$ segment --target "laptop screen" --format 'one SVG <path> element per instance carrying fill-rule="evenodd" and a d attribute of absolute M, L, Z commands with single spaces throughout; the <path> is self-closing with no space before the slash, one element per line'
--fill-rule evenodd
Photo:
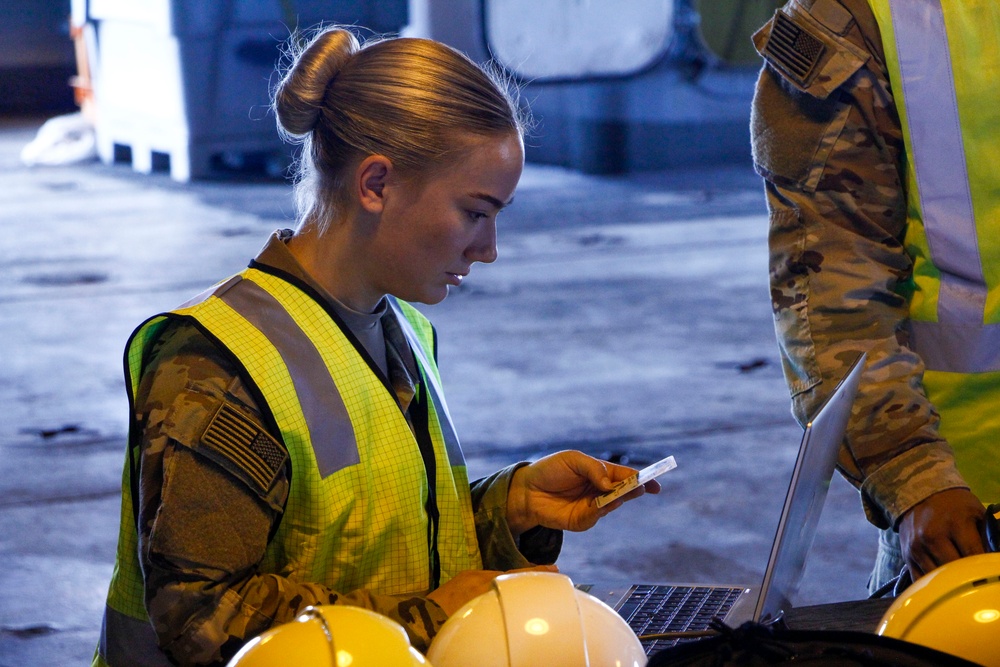
<path fill-rule="evenodd" d="M 789 606 L 798 589 L 804 569 L 805 559 L 812 544 L 832 477 L 859 383 L 866 355 L 862 353 L 820 409 L 814 419 L 808 423 L 804 432 L 762 586 L 754 617 L 758 621 L 777 620 Z"/>

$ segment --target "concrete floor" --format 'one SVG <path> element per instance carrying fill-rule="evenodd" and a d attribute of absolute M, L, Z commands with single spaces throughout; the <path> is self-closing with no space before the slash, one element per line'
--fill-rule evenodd
<path fill-rule="evenodd" d="M 746 164 L 719 169 L 601 178 L 529 165 L 514 204 L 500 219 L 500 261 L 474 270 L 469 280 L 444 302 L 425 310 L 440 329 L 441 365 L 451 408 L 474 475 L 566 447 L 639 465 L 673 453 L 680 467 L 662 478 L 663 493 L 628 504 L 587 533 L 567 534 L 560 568 L 578 582 L 602 578 L 741 581 L 761 577 L 801 432 L 791 418 L 774 342 L 766 280 L 766 218 L 761 184 Z M 245 265 L 272 229 L 291 225 L 289 186 L 275 180 L 229 179 L 180 185 L 163 174 L 137 175 L 124 164 L 25 169 L 17 153 L 33 136 L 41 120 L 0 119 L 0 407 L 0 643 L 0 666 L 87 664 L 92 653 L 115 551 L 126 416 L 121 354 L 128 333 L 145 317 L 172 306 Z M 797 602 L 809 604 L 862 598 L 876 538 L 863 516 L 856 492 L 838 477 L 833 484 Z"/>

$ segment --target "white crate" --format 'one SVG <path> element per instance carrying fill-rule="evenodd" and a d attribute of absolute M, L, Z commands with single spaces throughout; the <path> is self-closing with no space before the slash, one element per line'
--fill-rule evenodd
<path fill-rule="evenodd" d="M 88 19 L 93 20 L 105 20 L 143 25 L 160 34 L 210 34 L 218 31 L 223 27 L 225 3 L 211 0 L 88 0 Z"/>
<path fill-rule="evenodd" d="M 274 60 L 279 56 L 274 32 L 248 28 L 232 29 L 208 36 L 173 36 L 148 25 L 103 19 L 98 25 L 98 50 L 99 72 L 96 82 L 98 153 L 106 164 L 116 161 L 116 147 L 131 148 L 133 170 L 146 173 L 153 169 L 153 153 L 169 156 L 171 177 L 181 182 L 211 174 L 212 156 L 264 152 L 283 153 L 283 147 L 277 133 L 273 116 L 268 111 L 269 78 L 274 76 L 274 62 L 268 56 L 270 43 L 274 45 Z"/>
<path fill-rule="evenodd" d="M 302 21 L 304 27 L 320 20 L 332 20 L 332 14 L 357 16 L 361 4 L 355 0 L 296 0 L 290 3 L 286 0 L 233 0 L 226 2 L 219 0 L 85 0 L 89 3 L 88 16 L 91 20 L 113 20 L 146 25 L 161 33 L 192 36 L 216 33 L 228 28 L 245 27 L 273 22 L 296 23 Z"/>
<path fill-rule="evenodd" d="M 98 151 L 103 161 L 114 163 L 118 146 L 131 148 L 133 169 L 146 173 L 154 167 L 154 153 L 169 156 L 171 177 L 183 181 L 211 174 L 214 156 L 238 159 L 251 153 L 266 153 L 286 162 L 290 152 L 280 141 L 269 106 L 269 93 L 281 42 L 289 36 L 289 25 L 311 26 L 321 20 L 353 22 L 362 16 L 384 16 L 379 20 L 404 19 L 406 6 L 381 0 L 88 0 L 73 0 L 75 14 L 84 6 L 88 21 L 96 26 L 97 45 L 94 70 Z"/>

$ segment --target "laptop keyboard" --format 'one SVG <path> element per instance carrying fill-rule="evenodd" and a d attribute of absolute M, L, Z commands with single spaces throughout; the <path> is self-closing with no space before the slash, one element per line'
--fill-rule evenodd
<path fill-rule="evenodd" d="M 713 617 L 723 618 L 743 591 L 742 587 L 638 585 L 633 590 L 629 597 L 621 606 L 618 611 L 638 636 L 671 632 L 698 631 L 707 629 Z M 692 639 L 660 639 L 641 641 L 646 652 L 649 656 L 655 651 Z"/>

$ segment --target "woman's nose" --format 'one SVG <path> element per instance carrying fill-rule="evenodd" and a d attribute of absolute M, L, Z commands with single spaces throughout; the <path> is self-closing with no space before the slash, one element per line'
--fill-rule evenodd
<path fill-rule="evenodd" d="M 469 260 L 474 262 L 491 263 L 495 261 L 498 257 L 496 222 L 492 218 L 488 223 L 484 224 L 480 227 L 479 232 L 467 250 L 466 255 Z"/>

